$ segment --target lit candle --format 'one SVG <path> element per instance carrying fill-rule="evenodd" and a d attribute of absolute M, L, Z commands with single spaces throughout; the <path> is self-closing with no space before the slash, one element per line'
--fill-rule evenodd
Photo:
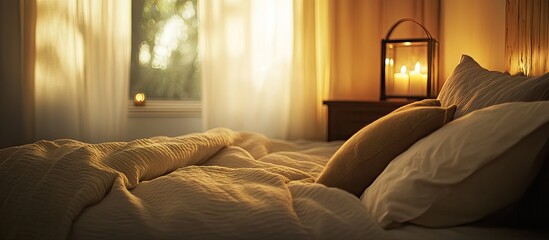
<path fill-rule="evenodd" d="M 137 106 L 144 106 L 146 101 L 146 97 L 144 93 L 142 92 L 135 94 L 134 99 L 134 105 Z"/>
<path fill-rule="evenodd" d="M 394 59 L 390 58 L 389 58 L 385 60 L 388 66 L 389 64 L 388 71 L 387 73 L 386 71 L 386 81 L 387 79 L 386 88 L 386 92 L 394 93 L 394 78 L 393 80 L 394 75 Z"/>
<path fill-rule="evenodd" d="M 393 79 L 393 66 L 394 62 L 393 59 L 387 58 L 385 60 L 385 80 L 386 78 L 385 84 L 386 92 L 390 92 L 389 93 L 393 92 L 393 84 L 394 86 Z"/>
<path fill-rule="evenodd" d="M 410 94 L 414 96 L 424 96 L 426 95 L 427 75 L 428 74 L 425 74 L 421 73 L 421 66 L 419 62 L 417 62 L 414 69 L 415 70 L 410 72 Z"/>
<path fill-rule="evenodd" d="M 401 72 L 399 73 L 395 73 L 394 76 L 394 94 L 396 95 L 400 95 L 404 96 L 409 94 L 409 76 L 406 72 L 406 66 L 403 65 L 401 68 Z"/>

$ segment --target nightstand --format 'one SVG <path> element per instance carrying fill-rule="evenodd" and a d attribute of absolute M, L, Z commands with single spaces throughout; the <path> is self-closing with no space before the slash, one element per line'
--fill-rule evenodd
<path fill-rule="evenodd" d="M 328 141 L 341 140 L 346 140 L 358 131 L 368 124 L 389 113 L 401 106 L 408 104 L 411 101 L 354 101 L 332 100 L 327 100 L 323 102 L 328 108 Z"/>

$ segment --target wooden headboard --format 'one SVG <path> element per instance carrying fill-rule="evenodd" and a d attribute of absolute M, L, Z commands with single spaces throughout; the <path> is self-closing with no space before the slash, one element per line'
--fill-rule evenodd
<path fill-rule="evenodd" d="M 512 74 L 521 72 L 529 76 L 538 76 L 549 71 L 549 1 L 545 0 L 532 0 L 528 1 L 520 0 L 506 0 L 506 32 L 505 55 L 506 63 L 505 70 Z"/>

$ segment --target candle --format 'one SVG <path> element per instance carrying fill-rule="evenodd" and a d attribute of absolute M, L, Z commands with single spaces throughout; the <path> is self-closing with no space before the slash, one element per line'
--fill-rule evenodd
<path fill-rule="evenodd" d="M 134 99 L 134 105 L 137 106 L 144 106 L 146 101 L 146 98 L 144 93 L 140 92 L 140 93 L 135 94 Z"/>
<path fill-rule="evenodd" d="M 393 80 L 394 74 L 394 59 L 390 58 L 392 59 L 389 59 L 389 63 L 390 67 L 389 70 L 389 74 L 388 74 L 391 85 L 390 88 L 390 92 L 393 92 L 394 84 L 394 78 Z"/>
<path fill-rule="evenodd" d="M 396 95 L 400 95 L 404 96 L 409 94 L 409 76 L 406 72 L 406 66 L 403 65 L 401 68 L 401 72 L 399 73 L 395 73 L 394 76 L 394 94 Z"/>
<path fill-rule="evenodd" d="M 426 92 L 427 80 L 427 74 L 425 74 L 421 73 L 421 66 L 419 62 L 417 62 L 413 71 L 410 72 L 410 94 L 414 96 L 425 96 L 427 91 Z"/>
<path fill-rule="evenodd" d="M 390 93 L 394 91 L 393 88 L 394 85 L 393 80 L 393 70 L 394 60 L 390 58 L 386 58 L 385 61 L 385 75 L 386 83 L 385 81 L 386 92 L 388 92 Z"/>

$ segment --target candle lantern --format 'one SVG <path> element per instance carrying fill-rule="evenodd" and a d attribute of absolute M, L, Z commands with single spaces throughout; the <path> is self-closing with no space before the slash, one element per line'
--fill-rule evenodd
<path fill-rule="evenodd" d="M 385 100 L 391 98 L 422 99 L 429 98 L 435 98 L 438 94 L 438 43 L 424 26 L 415 20 L 407 18 L 398 21 L 391 26 L 385 37 L 382 41 L 381 88 L 380 100 Z M 411 22 L 418 25 L 425 32 L 426 38 L 390 39 L 392 33 L 400 24 L 405 22 Z"/>

